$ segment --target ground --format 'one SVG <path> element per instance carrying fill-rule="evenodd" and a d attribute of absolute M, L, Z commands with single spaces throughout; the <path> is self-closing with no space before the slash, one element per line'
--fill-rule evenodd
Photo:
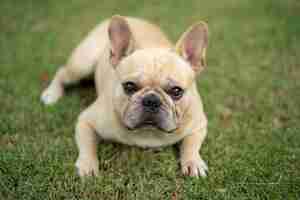
<path fill-rule="evenodd" d="M 194 0 L 187 1 L 159 0 L 147 1 L 129 0 L 125 1 L 111 0 L 107 1 L 91 0 L 47 0 L 43 1 L 33 0 L 22 1 L 12 0 L 2 0 L 0 4 L 0 178 L 0 199 L 54 199 L 214 199 L 300 199 L 300 193 L 300 22 L 300 2 L 296 0 L 226 0 L 222 1 Z M 103 143 L 99 146 L 100 176 L 82 181 L 76 175 L 74 165 L 77 153 L 74 137 L 74 127 L 78 114 L 92 102 L 95 96 L 93 87 L 89 84 L 69 89 L 65 97 L 54 106 L 44 107 L 39 100 L 39 96 L 59 66 L 63 64 L 71 51 L 93 26 L 113 14 L 118 14 L 142 17 L 159 24 L 172 40 L 176 41 L 182 32 L 190 25 L 199 20 L 205 20 L 210 26 L 210 42 L 207 54 L 208 67 L 198 78 L 198 87 L 202 97 L 209 122 L 208 136 L 200 153 L 209 165 L 209 174 L 206 179 L 185 177 L 181 175 L 176 146 L 166 148 L 161 151 L 147 150 L 110 143 Z"/>

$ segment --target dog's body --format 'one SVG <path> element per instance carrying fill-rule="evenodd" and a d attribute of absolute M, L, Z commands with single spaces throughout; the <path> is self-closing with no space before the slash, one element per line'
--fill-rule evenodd
<path fill-rule="evenodd" d="M 96 133 L 102 138 L 127 144 L 145 147 L 158 147 L 173 144 L 183 139 L 181 147 L 181 162 L 183 173 L 193 176 L 206 175 L 207 166 L 201 158 L 198 151 L 206 135 L 206 119 L 194 79 L 197 71 L 201 70 L 204 65 L 205 50 L 207 43 L 207 28 L 205 24 L 197 24 L 184 34 L 175 48 L 157 26 L 136 18 L 114 16 L 111 20 L 107 20 L 97 26 L 75 50 L 65 66 L 59 69 L 52 82 L 42 95 L 42 101 L 46 104 L 54 103 L 63 95 L 63 85 L 74 83 L 95 73 L 96 86 L 98 97 L 95 102 L 80 115 L 76 128 L 76 139 L 79 149 L 79 155 L 76 165 L 81 176 L 98 173 L 98 161 L 96 153 L 97 138 Z"/>

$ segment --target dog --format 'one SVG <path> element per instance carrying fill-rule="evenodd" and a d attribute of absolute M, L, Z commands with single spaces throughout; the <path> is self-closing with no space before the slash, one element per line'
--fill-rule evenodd
<path fill-rule="evenodd" d="M 99 24 L 79 45 L 73 52 L 65 65 L 59 68 L 50 84 L 41 95 L 41 101 L 47 105 L 54 104 L 63 95 L 65 86 L 76 83 L 82 79 L 95 74 L 95 82 L 97 93 L 97 98 L 94 103 L 81 113 L 77 121 L 75 137 L 79 151 L 79 155 L 75 164 L 81 177 L 93 175 L 98 175 L 97 140 L 98 136 L 103 139 L 146 148 L 166 146 L 181 142 L 180 149 L 180 161 L 182 173 L 187 176 L 206 177 L 208 168 L 206 164 L 200 156 L 199 151 L 207 133 L 207 120 L 196 84 L 196 77 L 206 66 L 205 55 L 208 44 L 208 25 L 204 22 L 200 22 L 193 25 L 184 32 L 174 47 L 158 26 L 141 19 L 116 15 Z"/>

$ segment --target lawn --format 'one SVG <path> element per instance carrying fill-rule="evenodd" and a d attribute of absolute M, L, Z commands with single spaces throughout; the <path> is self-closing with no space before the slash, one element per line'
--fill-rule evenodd
<path fill-rule="evenodd" d="M 0 200 L 20 199 L 24 200 L 45 199 L 169 199 L 173 200 L 186 199 L 283 199 L 300 199 L 300 2 L 296 0 L 225 0 L 221 1 L 195 0 L 184 1 L 166 0 L 141 1 L 135 0 L 120 1 L 116 0 L 43 0 L 1 0 L 0 5 L 0 176 Z M 100 176 L 82 181 L 76 175 L 74 165 L 77 155 L 77 150 L 74 140 L 74 127 L 78 114 L 90 104 L 95 97 L 93 85 L 88 83 L 68 90 L 67 95 L 54 106 L 44 107 L 39 100 L 39 96 L 59 66 L 63 64 L 73 48 L 98 22 L 114 14 L 118 14 L 142 17 L 159 24 L 174 42 L 187 27 L 198 20 L 205 20 L 210 26 L 210 43 L 207 54 L 208 68 L 199 76 L 198 83 L 209 122 L 208 136 L 201 150 L 202 157 L 209 163 L 209 174 L 207 179 L 182 177 L 178 160 L 178 147 L 167 147 L 160 151 L 141 149 L 118 144 L 107 143 L 99 144 Z"/>

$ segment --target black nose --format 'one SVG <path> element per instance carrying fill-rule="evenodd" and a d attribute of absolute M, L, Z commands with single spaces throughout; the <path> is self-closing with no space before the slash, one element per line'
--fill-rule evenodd
<path fill-rule="evenodd" d="M 156 95 L 152 93 L 147 95 L 143 98 L 142 102 L 142 106 L 143 105 L 146 112 L 156 113 L 158 112 L 161 105 L 161 103 L 160 98 Z"/>

